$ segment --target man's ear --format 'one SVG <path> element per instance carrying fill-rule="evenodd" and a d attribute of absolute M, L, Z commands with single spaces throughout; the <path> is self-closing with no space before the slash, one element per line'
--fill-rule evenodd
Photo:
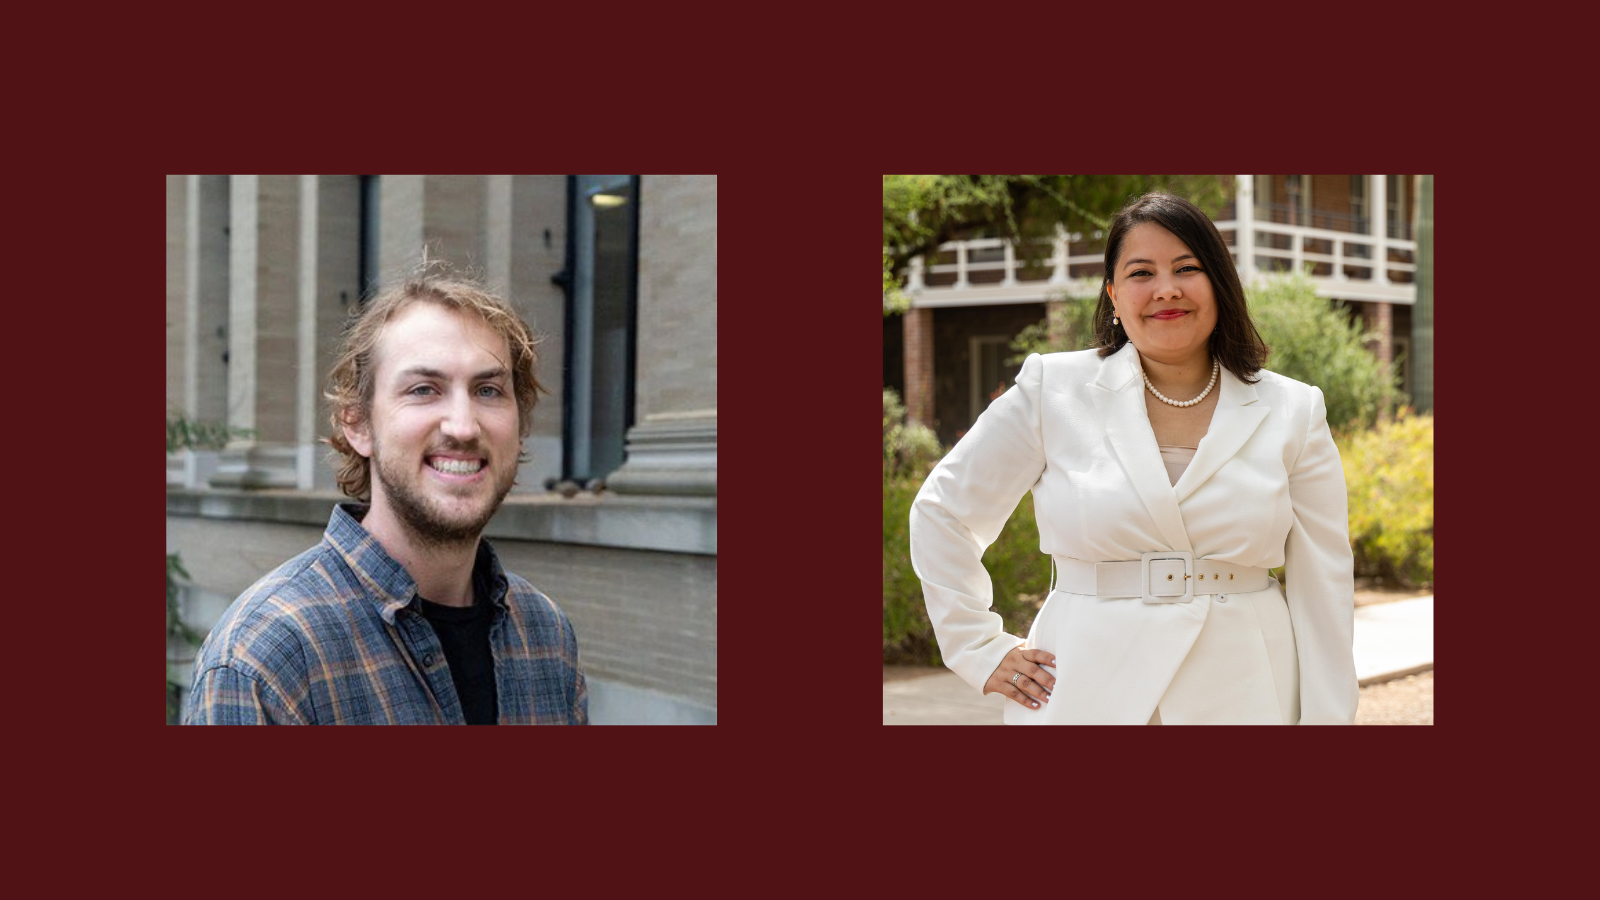
<path fill-rule="evenodd" d="M 358 416 L 354 413 L 348 411 L 341 416 L 343 422 L 342 431 L 347 441 L 358 454 L 365 458 L 371 458 L 371 437 L 368 423 L 366 419 Z"/>

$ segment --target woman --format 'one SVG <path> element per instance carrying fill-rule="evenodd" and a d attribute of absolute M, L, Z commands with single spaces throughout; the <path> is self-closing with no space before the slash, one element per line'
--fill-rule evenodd
<path fill-rule="evenodd" d="M 1232 259 L 1214 225 L 1197 207 L 1177 196 L 1152 192 L 1122 209 L 1109 232 L 1103 285 L 1095 317 L 1099 349 L 1028 356 L 1012 388 L 996 399 L 928 477 L 911 508 L 911 555 L 946 665 L 982 692 L 1009 696 L 1007 724 L 1351 724 L 1359 695 L 1352 657 L 1353 577 L 1343 474 L 1320 390 L 1262 369 L 1268 351 L 1251 321 Z M 1054 584 L 1026 639 L 1003 633 L 982 559 L 1025 491 L 1032 489 L 1042 551 L 1053 555 Z M 1285 565 L 1286 590 L 1266 570 Z"/>

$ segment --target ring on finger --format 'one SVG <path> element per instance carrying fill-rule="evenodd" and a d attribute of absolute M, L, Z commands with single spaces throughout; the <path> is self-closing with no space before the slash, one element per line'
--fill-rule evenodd
<path fill-rule="evenodd" d="M 1020 671 L 1015 674 L 1011 680 L 1013 684 L 1016 684 L 1022 675 Z"/>

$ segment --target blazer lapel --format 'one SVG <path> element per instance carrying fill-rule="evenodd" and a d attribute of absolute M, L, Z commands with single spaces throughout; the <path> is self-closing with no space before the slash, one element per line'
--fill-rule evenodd
<path fill-rule="evenodd" d="M 1099 414 L 1104 422 L 1110 442 L 1130 480 L 1163 536 L 1173 550 L 1192 551 L 1174 492 L 1161 459 L 1145 407 L 1136 349 L 1129 341 L 1116 353 L 1102 361 L 1097 379 L 1089 385 Z"/>
<path fill-rule="evenodd" d="M 1255 387 L 1240 381 L 1230 370 L 1222 369 L 1220 395 L 1206 434 L 1202 439 L 1191 462 L 1172 489 L 1177 503 L 1181 503 L 1233 456 L 1253 434 L 1271 409 L 1259 402 Z"/>

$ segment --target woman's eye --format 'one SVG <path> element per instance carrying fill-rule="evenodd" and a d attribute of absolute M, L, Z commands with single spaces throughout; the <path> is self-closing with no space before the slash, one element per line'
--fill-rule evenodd
<path fill-rule="evenodd" d="M 1147 270 L 1137 270 L 1128 277 L 1134 277 L 1151 274 Z M 1201 271 L 1198 266 L 1187 265 L 1177 270 L 1181 272 L 1192 269 L 1196 271 Z"/>

